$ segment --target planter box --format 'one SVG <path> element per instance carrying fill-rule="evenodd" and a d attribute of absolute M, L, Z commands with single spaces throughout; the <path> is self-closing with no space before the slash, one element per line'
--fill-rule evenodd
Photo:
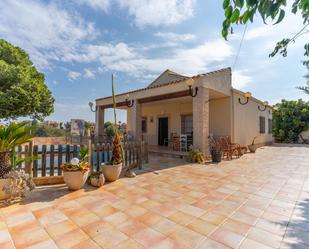
<path fill-rule="evenodd" d="M 4 192 L 3 189 L 4 186 L 8 186 L 10 183 L 10 179 L 0 179 L 0 200 L 4 200 L 9 198 L 10 196 L 10 195 Z"/>

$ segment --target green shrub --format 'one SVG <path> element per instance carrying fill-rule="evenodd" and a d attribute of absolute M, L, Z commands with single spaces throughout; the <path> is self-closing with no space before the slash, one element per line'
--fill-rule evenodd
<path fill-rule="evenodd" d="M 276 139 L 282 142 L 292 143 L 298 141 L 300 133 L 309 129 L 309 102 L 304 101 L 300 99 L 301 100 L 295 101 L 291 101 L 283 100 L 279 103 L 274 106 L 273 115 L 273 134 Z"/>

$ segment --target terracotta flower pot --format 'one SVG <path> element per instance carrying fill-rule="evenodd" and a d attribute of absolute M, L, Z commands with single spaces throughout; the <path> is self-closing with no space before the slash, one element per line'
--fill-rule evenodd
<path fill-rule="evenodd" d="M 8 186 L 10 183 L 10 179 L 0 179 L 0 200 L 4 200 L 10 198 L 10 195 L 6 193 L 3 189 L 4 186 Z"/>
<path fill-rule="evenodd" d="M 119 177 L 121 173 L 122 167 L 122 163 L 119 164 L 115 165 L 113 165 L 105 164 L 103 168 L 103 173 L 106 179 L 106 180 L 111 182 L 116 181 Z"/>
<path fill-rule="evenodd" d="M 248 144 L 248 148 L 251 153 L 255 153 L 257 148 L 257 145 L 253 144 L 249 145 Z"/>
<path fill-rule="evenodd" d="M 77 190 L 83 187 L 88 178 L 89 170 L 88 170 L 84 172 L 80 171 L 64 171 L 63 173 L 64 181 L 70 190 Z"/>

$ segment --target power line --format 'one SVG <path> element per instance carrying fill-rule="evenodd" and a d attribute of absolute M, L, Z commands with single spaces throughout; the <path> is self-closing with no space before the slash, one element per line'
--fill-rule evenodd
<path fill-rule="evenodd" d="M 232 68 L 233 71 L 235 67 L 240 53 L 240 51 L 242 47 L 243 42 L 245 35 L 245 34 L 247 30 L 247 23 L 246 23 L 242 36 L 239 46 L 234 62 Z"/>

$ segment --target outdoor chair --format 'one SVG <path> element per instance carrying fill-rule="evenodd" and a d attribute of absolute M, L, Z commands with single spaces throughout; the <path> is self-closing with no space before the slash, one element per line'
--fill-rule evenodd
<path fill-rule="evenodd" d="M 224 159 L 225 155 L 228 160 L 232 160 L 233 155 L 236 155 L 238 158 L 240 155 L 240 150 L 238 145 L 233 145 L 228 143 L 226 136 L 222 136 L 218 139 L 220 139 L 220 143 L 223 151 L 223 157 Z"/>
<path fill-rule="evenodd" d="M 173 147 L 173 137 L 178 135 L 176 134 L 178 133 L 173 132 L 170 134 L 170 138 L 165 138 L 164 141 L 164 145 L 168 145 L 169 148 Z"/>
<path fill-rule="evenodd" d="M 172 139 L 172 149 L 176 151 L 180 151 L 180 137 L 178 135 L 174 135 Z"/>
<path fill-rule="evenodd" d="M 226 136 L 226 140 L 229 145 L 232 146 L 236 147 L 238 150 L 238 157 L 244 155 L 247 150 L 247 146 L 243 146 L 237 143 L 232 143 L 230 137 L 228 136 Z"/>
<path fill-rule="evenodd" d="M 179 139 L 180 141 L 179 140 L 180 146 L 180 151 L 185 151 L 186 153 L 188 148 L 187 141 L 187 135 L 185 134 L 181 134 Z"/>

